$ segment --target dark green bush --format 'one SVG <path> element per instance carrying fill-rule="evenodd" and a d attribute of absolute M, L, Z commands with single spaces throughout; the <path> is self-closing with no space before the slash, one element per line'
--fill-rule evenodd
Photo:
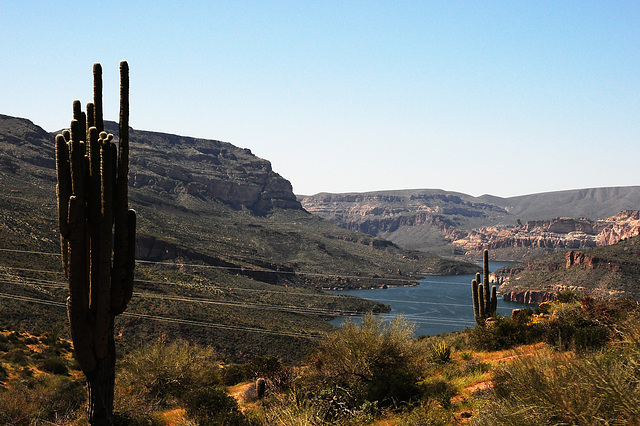
<path fill-rule="evenodd" d="M 18 380 L 11 380 L 6 389 L 0 391 L 0 424 L 69 424 L 84 402 L 86 397 L 86 391 L 81 383 L 64 376 L 45 376 L 38 378 L 26 376 Z"/>
<path fill-rule="evenodd" d="M 416 344 L 411 339 L 414 328 L 400 318 L 388 323 L 369 315 L 364 317 L 361 324 L 349 323 L 323 341 L 313 355 L 311 361 L 313 366 L 298 383 L 306 392 L 315 404 L 321 407 L 327 420 L 336 420 L 359 410 L 366 404 L 374 403 L 380 409 L 398 407 L 414 401 L 420 396 L 421 390 L 417 384 L 420 373 L 420 363 Z"/>
<path fill-rule="evenodd" d="M 452 384 L 444 380 L 438 379 L 422 382 L 421 386 L 423 393 L 423 398 L 426 400 L 432 400 L 438 403 L 444 408 L 449 408 L 451 405 L 451 398 L 456 395 L 456 391 Z"/>
<path fill-rule="evenodd" d="M 172 404 L 184 398 L 187 393 L 193 389 L 220 384 L 219 365 L 216 354 L 212 349 L 195 346 L 183 341 L 166 344 L 161 342 L 145 346 L 125 356 L 121 361 L 116 375 L 118 392 L 117 398 L 126 402 L 128 395 L 135 394 L 138 399 L 145 401 L 150 405 L 157 404 L 164 406 Z M 126 413 L 128 406 L 117 407 L 121 413 Z"/>
<path fill-rule="evenodd" d="M 579 304 L 566 304 L 556 307 L 546 327 L 545 337 L 547 342 L 552 345 L 561 350 L 586 350 L 597 349 L 605 346 L 609 341 L 611 336 L 608 326 L 597 318 L 593 318 L 587 311 L 583 310 Z"/>
<path fill-rule="evenodd" d="M 250 424 L 241 412 L 235 399 L 227 394 L 225 390 L 219 387 L 206 387 L 191 391 L 186 399 L 186 411 L 188 416 L 197 421 L 199 425 L 207 426 L 205 425 L 217 426 L 221 425 L 230 426 L 242 426 Z"/>
<path fill-rule="evenodd" d="M 246 364 L 245 369 L 247 378 L 251 380 L 261 377 L 268 377 L 276 373 L 283 367 L 277 357 L 269 356 L 258 356 L 253 359 L 250 363 Z"/>
<path fill-rule="evenodd" d="M 572 303 L 577 302 L 581 300 L 582 296 L 580 293 L 574 291 L 568 290 L 564 291 L 558 291 L 556 294 L 556 300 L 561 303 Z"/>
<path fill-rule="evenodd" d="M 37 338 L 33 337 L 28 337 L 23 340 L 23 343 L 27 345 L 34 345 L 39 343 L 39 341 Z"/>
<path fill-rule="evenodd" d="M 572 356 L 560 352 L 553 356 L 538 356 L 518 359 L 495 373 L 493 390 L 494 400 L 483 410 L 483 414 L 476 423 L 480 425 L 539 425 L 556 424 L 589 425 L 594 424 L 611 425 L 636 424 L 640 416 L 640 346 L 636 337 L 609 351 L 588 352 Z"/>
<path fill-rule="evenodd" d="M 67 364 L 65 360 L 59 357 L 55 356 L 50 356 L 42 361 L 39 365 L 39 368 L 50 373 L 60 375 L 64 375 L 68 374 L 68 369 Z"/>
<path fill-rule="evenodd" d="M 221 378 L 224 385 L 228 386 L 232 386 L 245 381 L 248 380 L 246 372 L 246 368 L 241 365 L 234 364 L 226 366 L 222 369 L 221 374 Z"/>
<path fill-rule="evenodd" d="M 14 348 L 4 355 L 4 357 L 7 361 L 23 366 L 27 366 L 28 357 L 24 350 L 18 348 Z"/>
<path fill-rule="evenodd" d="M 472 329 L 469 334 L 470 343 L 476 350 L 500 350 L 512 348 L 517 345 L 534 343 L 542 340 L 544 335 L 544 331 L 543 327 L 537 324 L 529 324 L 526 317 L 520 317 L 516 318 L 498 318 L 493 322 L 485 326 L 477 326 Z"/>

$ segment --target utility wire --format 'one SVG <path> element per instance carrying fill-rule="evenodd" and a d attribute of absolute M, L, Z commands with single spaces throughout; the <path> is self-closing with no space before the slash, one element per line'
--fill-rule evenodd
<path fill-rule="evenodd" d="M 187 325 L 198 326 L 236 331 L 243 331 L 303 338 L 320 338 L 321 336 L 313 334 L 308 334 L 246 327 L 184 319 L 135 313 L 125 312 L 121 316 L 145 319 Z M 66 303 L 12 294 L 0 293 L 0 298 L 10 299 L 20 301 L 62 307 L 66 307 Z M 450 325 L 452 326 L 469 325 L 473 325 L 473 322 L 469 322 L 456 320 L 438 319 L 414 319 L 408 321 L 424 324 Z M 388 314 L 382 317 L 388 319 L 396 317 Z"/>
<path fill-rule="evenodd" d="M 203 303 L 232 306 L 250 308 L 269 309 L 299 313 L 322 314 L 334 316 L 345 315 L 355 315 L 360 314 L 356 311 L 338 311 L 319 308 L 275 305 L 219 301 L 203 298 L 192 298 L 181 296 L 170 296 L 156 295 L 146 292 L 137 292 L 133 294 L 140 297 L 197 303 Z M 40 285 L 54 287 L 66 287 L 66 282 L 60 282 L 21 277 L 6 273 L 4 274 L 0 273 L 0 275 L 6 275 L 12 278 L 20 278 L 28 281 L 20 282 L 0 278 L 0 282 L 6 283 Z M 391 302 L 409 304 L 434 305 L 467 308 L 469 304 L 432 302 L 415 300 L 391 299 L 386 299 L 382 302 Z M 215 290 L 230 291 L 237 291 L 271 292 L 276 294 L 309 296 L 314 294 L 304 293 L 296 293 L 272 290 L 233 288 L 224 289 L 219 287 L 209 287 Z M 137 281 L 165 284 L 177 284 L 168 282 L 136 280 Z M 323 294 L 317 296 L 334 297 L 342 297 L 339 295 Z M 498 307 L 506 312 L 512 308 L 507 307 Z"/>
<path fill-rule="evenodd" d="M 304 314 L 334 316 L 352 316 L 361 314 L 361 312 L 355 311 L 319 308 L 300 306 L 290 306 L 271 304 L 244 302 L 238 302 L 181 296 L 161 295 L 145 292 L 133 292 L 134 297 L 144 299 L 156 299 L 166 301 L 175 301 L 223 306 L 250 309 L 258 309 L 293 313 Z M 23 281 L 19 281 L 0 278 L 0 283 L 5 284 L 9 284 L 31 286 L 47 286 L 57 288 L 66 288 L 66 284 L 58 283 L 47 283 Z"/>
<path fill-rule="evenodd" d="M 322 337 L 319 335 L 271 330 L 248 327 L 234 326 L 223 324 L 198 321 L 150 315 L 126 312 L 120 315 L 123 316 L 145 319 L 187 325 L 197 326 L 222 329 L 234 331 L 242 331 L 291 337 L 317 339 Z M 0 293 L 0 298 L 10 299 L 20 301 L 62 307 L 66 307 L 66 303 L 10 294 L 4 293 Z"/>
<path fill-rule="evenodd" d="M 167 262 L 143 260 L 136 260 L 136 263 L 143 264 L 148 264 L 164 266 L 200 268 L 205 269 L 214 269 L 247 272 L 253 272 L 268 273 L 284 275 L 291 275 L 308 276 L 328 278 L 346 278 L 363 280 L 394 281 L 410 283 L 417 281 L 417 279 L 407 278 L 398 278 L 370 277 L 354 275 L 338 274 L 328 274 L 308 272 L 284 271 L 279 271 L 268 269 L 249 267 L 235 267 L 197 264 L 174 262 Z M 56 256 L 60 256 L 60 253 L 19 250 L 0 248 L 0 251 L 18 253 Z"/>

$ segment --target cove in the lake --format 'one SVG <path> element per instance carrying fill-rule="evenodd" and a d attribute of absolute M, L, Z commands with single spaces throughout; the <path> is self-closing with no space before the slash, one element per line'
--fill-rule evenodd
<path fill-rule="evenodd" d="M 384 289 L 354 290 L 335 291 L 339 294 L 347 294 L 356 296 L 390 305 L 392 309 L 390 313 L 379 315 L 386 319 L 390 319 L 400 315 L 417 326 L 415 336 L 426 335 L 434 335 L 472 328 L 476 325 L 474 317 L 471 289 L 471 282 L 476 275 L 457 275 L 453 276 L 429 276 L 419 282 L 419 286 L 391 287 Z M 509 316 L 513 309 L 528 307 L 520 303 L 504 302 L 499 295 L 497 311 L 502 316 Z M 331 321 L 332 324 L 340 326 L 347 320 L 358 321 L 359 317 L 338 317 Z M 489 266 L 491 271 L 510 263 L 490 261 Z"/>

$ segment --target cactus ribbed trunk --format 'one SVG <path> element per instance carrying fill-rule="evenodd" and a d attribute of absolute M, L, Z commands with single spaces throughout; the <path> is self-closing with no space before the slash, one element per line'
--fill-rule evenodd
<path fill-rule="evenodd" d="M 113 410 L 115 375 L 115 363 L 116 359 L 115 348 L 115 344 L 112 333 L 108 343 L 105 356 L 97 361 L 96 369 L 87 375 L 88 412 L 91 425 L 109 425 L 113 424 L 112 418 Z"/>
<path fill-rule="evenodd" d="M 129 72 L 127 63 L 123 60 L 120 64 L 120 130 L 118 147 L 112 142 L 113 136 L 103 132 L 102 101 L 102 69 L 99 63 L 94 65 L 94 102 L 87 105 L 87 113 L 81 112 L 80 101 L 74 101 L 71 130 L 56 136 L 56 159 L 58 179 L 57 191 L 63 267 L 69 283 L 68 312 L 76 359 L 87 378 L 89 423 L 93 425 L 112 425 L 115 368 L 114 317 L 125 310 L 132 294 L 135 259 L 135 212 L 128 209 L 128 163 L 129 148 L 128 125 Z"/>
<path fill-rule="evenodd" d="M 489 255 L 488 250 L 484 250 L 483 255 L 483 280 L 481 283 L 481 277 L 480 273 L 476 273 L 476 278 L 472 282 L 472 293 L 474 309 L 474 314 L 477 324 L 482 326 L 485 325 L 487 319 L 495 316 L 497 309 L 497 289 L 495 285 L 490 288 L 489 277 Z"/>

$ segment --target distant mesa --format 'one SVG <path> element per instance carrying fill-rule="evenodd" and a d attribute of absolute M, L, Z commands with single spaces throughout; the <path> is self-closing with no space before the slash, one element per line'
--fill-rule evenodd
<path fill-rule="evenodd" d="M 309 211 L 344 228 L 363 232 L 392 241 L 401 247 L 433 252 L 438 254 L 477 257 L 483 249 L 490 249 L 496 258 L 504 260 L 516 260 L 557 250 L 578 249 L 610 244 L 640 233 L 640 186 L 629 187 L 599 188 L 554 192 L 507 198 L 485 195 L 480 197 L 434 189 L 371 192 L 365 193 L 332 194 L 324 193 L 300 198 L 302 206 Z"/>

